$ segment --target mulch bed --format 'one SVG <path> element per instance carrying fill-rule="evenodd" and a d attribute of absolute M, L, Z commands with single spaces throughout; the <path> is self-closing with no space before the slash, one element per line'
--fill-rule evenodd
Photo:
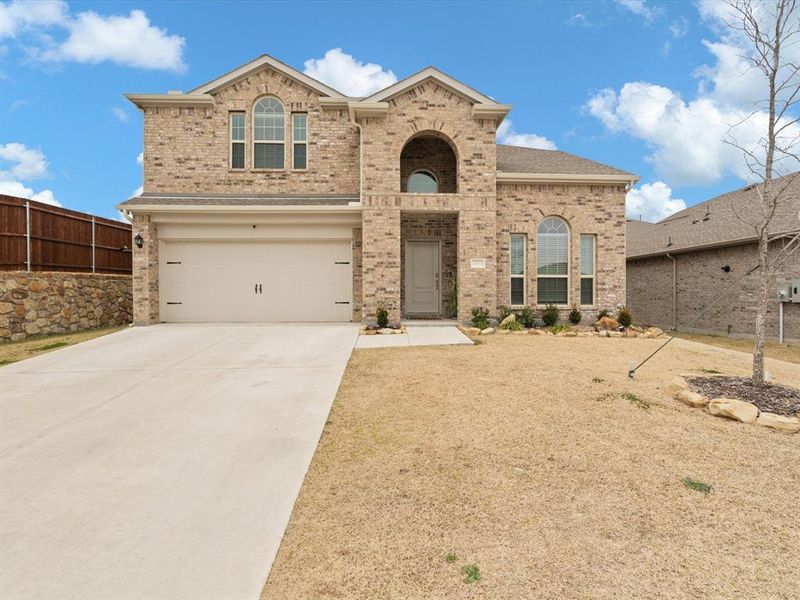
<path fill-rule="evenodd" d="M 757 406 L 760 410 L 788 416 L 792 416 L 800 412 L 800 390 L 788 386 L 773 384 L 769 384 L 762 386 L 755 386 L 750 378 L 727 376 L 689 378 L 688 382 L 693 390 L 710 398 L 725 397 L 751 402 Z"/>

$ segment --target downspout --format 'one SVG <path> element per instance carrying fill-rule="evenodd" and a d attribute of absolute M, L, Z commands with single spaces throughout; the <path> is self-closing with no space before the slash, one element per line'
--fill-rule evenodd
<path fill-rule="evenodd" d="M 355 125 L 359 131 L 359 202 L 363 204 L 363 129 L 361 124 L 356 121 L 355 111 L 348 105 L 348 110 L 351 123 Z"/>
<path fill-rule="evenodd" d="M 672 329 L 677 331 L 678 327 L 677 300 L 678 291 L 677 290 L 677 261 L 676 257 L 669 253 L 666 253 L 666 257 L 672 260 L 673 268 L 673 325 Z"/>

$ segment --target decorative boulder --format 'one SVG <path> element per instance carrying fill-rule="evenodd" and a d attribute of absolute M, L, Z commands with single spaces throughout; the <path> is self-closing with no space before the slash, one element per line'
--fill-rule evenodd
<path fill-rule="evenodd" d="M 651 327 L 644 333 L 644 337 L 649 338 L 654 338 L 659 336 L 663 334 L 664 332 L 660 328 L 656 327 Z"/>
<path fill-rule="evenodd" d="M 681 377 L 676 377 L 669 380 L 664 387 L 665 393 L 671 397 L 676 397 L 679 393 L 684 391 L 688 391 L 689 386 L 685 379 Z"/>
<path fill-rule="evenodd" d="M 619 328 L 619 322 L 615 319 L 609 316 L 604 316 L 597 321 L 594 326 L 597 331 L 604 330 L 615 330 Z"/>
<path fill-rule="evenodd" d="M 471 336 L 475 336 L 480 334 L 481 332 L 480 328 L 475 327 L 471 327 L 466 329 L 466 333 Z"/>
<path fill-rule="evenodd" d="M 506 329 L 509 324 L 516 321 L 516 316 L 512 313 L 505 317 L 500 323 L 498 327 L 498 329 Z"/>
<path fill-rule="evenodd" d="M 800 432 L 800 418 L 785 416 L 767 412 L 761 412 L 756 420 L 756 424 L 771 428 L 784 433 L 795 433 Z"/>
<path fill-rule="evenodd" d="M 752 403 L 728 398 L 716 398 L 709 401 L 708 407 L 709 411 L 712 415 L 729 418 L 746 423 L 751 423 L 755 422 L 759 414 L 758 408 Z"/>
<path fill-rule="evenodd" d="M 488 335 L 493 334 L 495 333 L 495 329 L 490 327 L 482 330 L 480 332 L 481 335 Z"/>
<path fill-rule="evenodd" d="M 701 408 L 706 406 L 709 402 L 708 398 L 700 394 L 687 389 L 685 389 L 678 392 L 675 396 L 676 399 L 694 408 Z"/>

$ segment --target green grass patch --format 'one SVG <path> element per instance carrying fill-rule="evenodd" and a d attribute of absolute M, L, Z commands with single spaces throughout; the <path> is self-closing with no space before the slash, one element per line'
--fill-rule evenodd
<path fill-rule="evenodd" d="M 2 366 L 14 363 L 15 361 L 12 359 L 0 359 L 0 366 Z"/>
<path fill-rule="evenodd" d="M 710 369 L 702 368 L 699 370 L 703 373 L 712 374 L 722 374 L 722 372 L 716 369 Z"/>
<path fill-rule="evenodd" d="M 643 410 L 647 410 L 650 408 L 650 404 L 648 401 L 641 398 L 631 393 L 622 393 L 622 398 L 626 400 L 638 408 Z"/>
<path fill-rule="evenodd" d="M 551 327 L 550 331 L 554 334 L 560 333 L 561 332 L 565 332 L 572 331 L 572 328 L 568 325 L 564 323 L 558 323 Z"/>
<path fill-rule="evenodd" d="M 471 564 L 469 565 L 464 565 L 461 570 L 462 574 L 465 576 L 464 583 L 470 584 L 479 581 L 481 578 L 479 567 L 476 565 Z"/>
<path fill-rule="evenodd" d="M 50 350 L 70 345 L 68 342 L 56 342 L 49 344 L 29 349 L 29 352 L 37 352 Z"/>
<path fill-rule="evenodd" d="M 712 486 L 703 482 L 687 477 L 683 478 L 683 483 L 687 488 L 706 494 L 710 493 Z"/>
<path fill-rule="evenodd" d="M 448 563 L 455 563 L 458 559 L 457 555 L 453 553 L 448 553 L 445 557 L 445 561 Z"/>

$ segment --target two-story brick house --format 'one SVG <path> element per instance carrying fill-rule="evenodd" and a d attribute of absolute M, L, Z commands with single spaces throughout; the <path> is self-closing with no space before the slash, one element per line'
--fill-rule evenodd
<path fill-rule="evenodd" d="M 455 316 L 466 321 L 473 307 L 560 305 L 566 309 L 575 304 L 587 312 L 618 306 L 625 302 L 625 193 L 638 178 L 621 170 L 561 152 L 497 145 L 496 130 L 511 108 L 431 67 L 365 98 L 351 98 L 266 55 L 187 93 L 126 96 L 144 112 L 144 193 L 119 205 L 134 222 L 134 319 L 141 324 L 169 321 L 372 321 L 379 306 L 387 308 L 391 320 Z"/>

